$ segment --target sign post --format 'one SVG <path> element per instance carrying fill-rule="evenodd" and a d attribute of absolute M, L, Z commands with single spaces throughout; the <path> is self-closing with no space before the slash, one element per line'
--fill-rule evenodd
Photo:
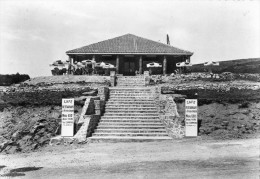
<path fill-rule="evenodd" d="M 61 135 L 63 137 L 72 137 L 74 134 L 74 99 L 62 99 L 62 118 Z"/>
<path fill-rule="evenodd" d="M 185 130 L 186 128 L 185 135 L 188 137 L 193 137 L 198 135 L 197 132 L 198 132 L 198 128 L 197 111 L 197 99 L 185 99 Z"/>

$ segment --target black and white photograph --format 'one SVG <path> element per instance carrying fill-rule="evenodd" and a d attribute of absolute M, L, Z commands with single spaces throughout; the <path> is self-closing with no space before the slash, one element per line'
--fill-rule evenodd
<path fill-rule="evenodd" d="M 0 178 L 29 179 L 171 179 L 185 178 L 200 179 L 260 179 L 260 1 L 256 0 L 0 0 Z"/>

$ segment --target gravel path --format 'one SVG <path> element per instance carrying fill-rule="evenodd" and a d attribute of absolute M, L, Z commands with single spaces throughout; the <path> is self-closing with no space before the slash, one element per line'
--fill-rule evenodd
<path fill-rule="evenodd" d="M 41 151 L 31 153 L 27 153 L 7 155 L 0 154 L 0 174 L 4 175 L 15 176 L 19 178 L 259 178 L 259 152 L 260 143 L 258 139 L 235 140 L 227 141 L 200 140 L 198 139 L 185 139 L 167 142 L 121 143 L 92 143 L 79 146 L 49 146 Z"/>

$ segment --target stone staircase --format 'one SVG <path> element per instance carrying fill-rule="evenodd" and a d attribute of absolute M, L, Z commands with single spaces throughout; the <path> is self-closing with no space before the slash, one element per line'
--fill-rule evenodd
<path fill-rule="evenodd" d="M 157 111 L 157 107 L 154 101 L 154 94 L 151 88 L 144 87 L 144 77 L 140 76 L 134 77 L 119 77 L 118 82 L 118 86 L 110 88 L 110 98 L 106 104 L 105 113 L 102 117 L 96 130 L 92 135 L 91 140 L 108 141 L 114 142 L 121 141 L 146 141 L 167 140 L 171 139 L 168 135 L 164 126 L 160 120 L 159 115 Z"/>

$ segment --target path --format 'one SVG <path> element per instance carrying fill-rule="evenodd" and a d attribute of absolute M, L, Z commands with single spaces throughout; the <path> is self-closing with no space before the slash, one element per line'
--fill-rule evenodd
<path fill-rule="evenodd" d="M 169 141 L 134 143 L 91 143 L 77 147 L 73 146 L 64 147 L 64 146 L 49 147 L 41 151 L 28 154 L 0 155 L 0 165 L 8 166 L 1 171 L 22 167 L 44 167 L 36 171 L 24 172 L 25 176 L 20 178 L 259 178 L 259 149 L 260 143 L 258 139 L 237 140 L 216 142 L 217 141 L 202 141 L 191 139 L 183 139 L 183 141 L 178 140 L 170 142 Z"/>

